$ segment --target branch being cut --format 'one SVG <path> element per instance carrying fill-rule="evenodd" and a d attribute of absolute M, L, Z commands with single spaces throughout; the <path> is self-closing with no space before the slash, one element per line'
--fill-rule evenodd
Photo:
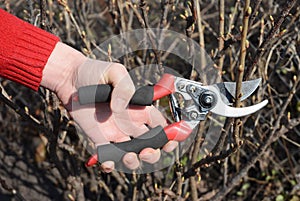
<path fill-rule="evenodd" d="M 243 24 L 241 38 L 241 44 L 239 64 L 236 77 L 236 90 L 235 105 L 236 107 L 240 107 L 242 94 L 241 95 L 241 90 L 244 72 L 247 47 L 247 37 L 249 21 L 249 18 L 251 14 L 250 0 L 246 0 L 245 2 L 244 11 Z M 240 146 L 241 143 L 239 137 L 240 139 L 240 133 L 242 126 L 242 121 L 238 118 L 239 119 L 235 119 L 234 126 L 234 146 Z"/>

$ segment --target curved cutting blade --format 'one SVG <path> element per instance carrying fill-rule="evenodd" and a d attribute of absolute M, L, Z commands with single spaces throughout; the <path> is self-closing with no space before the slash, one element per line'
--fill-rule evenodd
<path fill-rule="evenodd" d="M 262 108 L 267 105 L 268 101 L 269 100 L 265 100 L 255 105 L 250 106 L 241 108 L 231 107 L 226 104 L 222 99 L 219 91 L 217 87 L 213 86 L 208 86 L 208 88 L 209 90 L 214 92 L 217 97 L 215 98 L 217 98 L 215 106 L 210 110 L 212 113 L 226 117 L 240 117 L 248 115 L 254 113 Z"/>

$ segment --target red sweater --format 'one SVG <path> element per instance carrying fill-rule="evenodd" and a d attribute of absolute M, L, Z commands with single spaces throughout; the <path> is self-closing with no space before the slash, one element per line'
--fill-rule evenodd
<path fill-rule="evenodd" d="M 59 38 L 47 32 L 21 20 L 14 16 L 0 9 L 0 76 L 22 84 L 32 89 L 37 90 L 41 82 L 43 69 L 46 64 L 49 57 L 59 39 Z"/>

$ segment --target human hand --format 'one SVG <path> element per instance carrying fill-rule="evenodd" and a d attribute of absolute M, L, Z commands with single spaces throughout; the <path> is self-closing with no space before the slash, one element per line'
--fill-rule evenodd
<path fill-rule="evenodd" d="M 111 142 L 120 142 L 130 140 L 130 136 L 136 137 L 146 132 L 148 129 L 145 124 L 154 127 L 158 125 L 166 126 L 166 121 L 158 110 L 152 106 L 147 107 L 137 106 L 131 106 L 127 107 L 131 97 L 134 93 L 135 89 L 134 85 L 124 66 L 120 64 L 89 59 L 77 51 L 62 43 L 58 43 L 53 51 L 43 72 L 42 85 L 57 93 L 58 96 L 69 111 L 72 117 L 97 146 Z M 87 105 L 79 105 L 77 101 L 72 101 L 72 95 L 74 95 L 79 87 L 95 84 L 110 84 L 114 87 L 110 104 L 106 103 Z M 132 152 L 126 154 L 123 158 L 123 162 L 129 169 L 136 169 L 139 165 L 139 158 L 149 163 L 154 163 L 158 161 L 160 157 L 160 149 L 145 148 L 140 152 L 139 156 Z M 111 161 L 107 161 L 101 164 L 104 172 L 111 172 L 114 168 L 114 163 Z M 162 148 L 166 151 L 172 151 L 178 144 L 174 141 L 170 141 Z"/>

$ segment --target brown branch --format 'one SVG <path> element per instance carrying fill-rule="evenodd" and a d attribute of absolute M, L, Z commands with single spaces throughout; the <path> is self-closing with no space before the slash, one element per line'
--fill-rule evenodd
<path fill-rule="evenodd" d="M 191 38 L 195 28 L 195 23 L 197 19 L 198 15 L 199 17 L 201 16 L 197 14 L 197 6 L 194 5 L 200 2 L 192 0 L 191 2 L 188 2 L 189 10 L 191 14 L 191 16 L 186 17 L 186 26 L 185 30 L 187 38 Z M 200 128 L 198 131 L 198 135 L 196 136 L 196 140 L 193 146 L 192 158 L 191 159 L 191 164 L 195 163 L 199 154 L 199 153 L 201 142 L 203 142 L 202 137 L 203 130 L 204 126 L 204 122 L 205 121 L 201 122 Z M 189 178 L 190 185 L 191 199 L 195 201 L 196 200 L 198 199 L 197 184 L 196 180 L 193 176 Z M 192 42 L 192 40 L 188 40 L 188 42 L 189 60 L 190 58 L 193 64 L 194 62 L 194 57 L 195 53 L 194 46 Z M 178 188 L 181 188 L 183 182 L 178 180 L 182 180 L 182 173 L 180 172 L 176 172 L 177 176 Z M 192 65 L 192 70 L 190 75 L 190 79 L 194 79 L 193 78 L 194 65 Z M 199 33 L 200 35 L 200 29 L 199 31 L 198 29 Z"/>
<path fill-rule="evenodd" d="M 47 17 L 45 7 L 45 0 L 40 0 L 40 4 L 39 2 L 40 8 L 40 27 L 44 30 L 50 31 L 48 30 L 50 30 L 46 23 L 46 19 Z"/>
<path fill-rule="evenodd" d="M 99 186 L 103 188 L 110 200 L 115 200 L 113 193 L 112 193 L 110 188 L 109 187 L 104 181 L 100 179 L 98 182 L 99 182 Z"/>
<path fill-rule="evenodd" d="M 249 21 L 249 27 L 251 28 L 258 14 L 260 5 L 261 5 L 262 0 L 256 0 L 254 8 L 252 13 L 251 14 Z"/>
<path fill-rule="evenodd" d="M 132 196 L 132 201 L 136 201 L 137 199 L 138 192 L 137 185 L 137 177 L 138 175 L 134 172 L 133 172 L 131 181 L 132 189 L 132 194 L 131 198 Z"/>
<path fill-rule="evenodd" d="M 219 45 L 218 50 L 221 51 L 224 47 L 224 42 L 225 38 L 224 34 L 225 26 L 225 4 L 224 0 L 219 0 Z M 218 63 L 218 67 L 221 74 L 223 68 L 224 58 L 225 55 L 222 55 L 219 59 Z"/>
<path fill-rule="evenodd" d="M 211 150 L 212 155 L 220 154 L 220 151 L 221 153 L 223 146 L 224 148 L 226 138 L 227 138 L 229 131 L 232 126 L 234 122 L 234 118 L 227 118 L 220 137 L 218 141 L 212 151 Z"/>
<path fill-rule="evenodd" d="M 191 38 L 195 28 L 195 22 L 197 17 L 196 12 L 195 4 L 194 1 L 188 1 L 188 13 L 190 13 L 190 16 L 187 16 L 185 20 L 186 20 L 186 24 L 185 31 L 187 37 L 190 38 Z M 193 76 L 194 66 L 194 49 L 193 40 L 189 40 L 187 41 L 188 49 L 188 60 L 190 60 L 192 64 L 192 70 L 190 75 L 190 79 L 193 79 L 192 74 Z"/>
<path fill-rule="evenodd" d="M 79 177 L 69 176 L 67 179 L 68 183 L 71 184 L 72 188 L 75 190 L 76 200 L 78 201 L 82 201 L 86 200 L 84 194 L 84 192 L 81 178 Z"/>
<path fill-rule="evenodd" d="M 154 54 L 157 65 L 158 63 L 159 68 L 158 70 L 160 74 L 162 74 L 164 73 L 164 69 L 162 65 L 161 57 L 161 53 L 157 50 L 157 45 L 154 38 L 153 38 L 151 33 L 150 32 L 149 27 L 150 29 L 148 17 L 146 10 L 147 5 L 145 1 L 144 0 L 140 0 L 140 4 L 141 14 L 142 17 L 144 22 L 147 35 L 147 36 L 151 43 L 153 49 L 152 50 Z"/>
<path fill-rule="evenodd" d="M 236 107 L 240 107 L 242 94 L 241 95 L 241 90 L 243 78 L 244 73 L 246 56 L 247 42 L 247 37 L 249 21 L 249 17 L 251 13 L 250 0 L 246 0 L 245 3 L 244 9 L 243 26 L 241 37 L 241 44 L 239 64 L 236 77 L 236 90 L 235 105 Z M 242 122 L 238 117 L 236 120 L 235 118 L 234 129 L 234 146 L 240 146 L 240 134 L 242 126 Z"/>
<path fill-rule="evenodd" d="M 182 193 L 183 180 L 182 173 L 182 168 L 183 170 L 182 164 L 177 161 L 175 165 L 176 178 L 177 182 L 177 190 L 176 192 L 177 200 L 180 200 Z"/>
<path fill-rule="evenodd" d="M 246 0 L 244 9 L 243 28 L 241 36 L 241 45 L 240 58 L 240 62 L 237 73 L 236 90 L 236 101 L 235 105 L 239 107 L 240 103 L 240 99 L 242 95 L 241 92 L 241 88 L 243 77 L 244 70 L 245 66 L 246 51 L 247 45 L 247 37 L 249 21 L 249 17 L 251 13 L 250 0 Z M 196 172 L 195 170 L 199 167 L 206 165 L 219 160 L 223 159 L 227 157 L 231 154 L 236 151 L 240 144 L 238 141 L 239 134 L 242 123 L 240 119 L 236 119 L 235 121 L 234 140 L 235 138 L 234 143 L 232 147 L 232 149 L 225 151 L 225 153 L 203 159 L 200 161 L 194 164 L 185 174 L 190 174 L 194 175 Z"/>
<path fill-rule="evenodd" d="M 160 22 L 160 29 L 166 28 L 168 27 L 167 24 L 168 24 L 167 19 L 168 14 L 171 4 L 175 1 L 173 0 L 162 0 L 161 3 L 161 9 L 162 13 L 161 17 L 162 15 Z"/>
<path fill-rule="evenodd" d="M 204 132 L 205 125 L 205 121 L 201 121 L 203 122 L 200 122 L 198 134 L 195 142 L 193 148 L 192 156 L 191 160 L 191 164 L 192 164 L 196 163 L 199 155 L 201 145 L 203 142 L 204 141 L 202 135 Z M 197 184 L 196 180 L 193 176 L 188 180 L 190 180 L 191 196 L 192 200 L 196 200 L 198 199 Z"/>
<path fill-rule="evenodd" d="M 123 6 L 124 8 L 123 3 L 124 5 L 123 1 L 119 0 L 117 0 L 117 4 L 119 9 L 120 16 L 118 17 L 120 17 L 121 29 L 122 32 L 126 32 L 127 30 L 125 22 L 125 17 Z"/>
<path fill-rule="evenodd" d="M 233 30 L 235 18 L 236 18 L 237 13 L 240 2 L 240 0 L 236 0 L 236 1 L 233 12 L 229 15 L 229 19 L 230 17 L 228 27 L 228 32 L 227 32 L 225 40 L 227 41 L 228 40 L 231 38 L 231 31 Z M 224 51 L 224 50 L 228 49 L 224 47 L 226 46 L 223 47 L 221 51 L 225 52 Z"/>
<path fill-rule="evenodd" d="M 138 21 L 143 29 L 144 28 L 146 27 L 146 26 L 142 16 L 138 10 L 137 11 L 136 6 L 133 5 L 132 2 L 128 2 L 129 7 L 130 6 L 138 20 Z"/>
<path fill-rule="evenodd" d="M 251 66 L 246 70 L 245 74 L 245 78 L 246 80 L 250 78 L 256 70 L 258 62 L 261 58 L 266 50 L 267 46 L 272 42 L 279 30 L 282 24 L 288 15 L 289 15 L 290 11 L 295 4 L 296 0 L 290 0 L 286 2 L 285 6 L 281 12 L 281 14 L 274 24 L 274 25 L 265 38 L 263 42 L 259 47 L 257 51 Z"/>
<path fill-rule="evenodd" d="M 194 176 L 198 173 L 197 172 L 196 170 L 199 168 L 208 166 L 213 163 L 218 162 L 219 162 L 230 156 L 232 153 L 236 152 L 236 151 L 238 147 L 236 146 L 234 147 L 232 147 L 229 149 L 220 153 L 219 155 L 213 156 L 207 156 L 206 158 L 202 159 L 199 161 L 193 164 L 191 168 L 189 168 L 185 173 L 184 171 L 183 177 L 186 178 L 193 176 Z"/>
<path fill-rule="evenodd" d="M 1 84 L 0 89 L 0 101 L 1 101 L 6 105 L 12 109 L 23 118 L 34 125 L 37 128 L 41 131 L 45 133 L 46 135 L 50 133 L 47 128 L 40 123 L 39 121 L 29 114 L 25 110 L 21 108 L 16 104 L 11 101 L 9 97 L 5 95 L 6 93 Z"/>
<path fill-rule="evenodd" d="M 207 64 L 206 57 L 204 49 L 205 49 L 205 42 L 203 21 L 202 19 L 200 6 L 200 2 L 199 0 L 195 0 L 195 5 L 197 17 L 197 22 L 199 37 L 199 45 L 202 50 L 200 52 L 200 59 L 201 57 L 200 64 L 201 70 L 205 70 L 203 69 Z M 206 75 L 202 75 L 202 82 L 205 84 L 207 84 L 207 80 Z"/>

